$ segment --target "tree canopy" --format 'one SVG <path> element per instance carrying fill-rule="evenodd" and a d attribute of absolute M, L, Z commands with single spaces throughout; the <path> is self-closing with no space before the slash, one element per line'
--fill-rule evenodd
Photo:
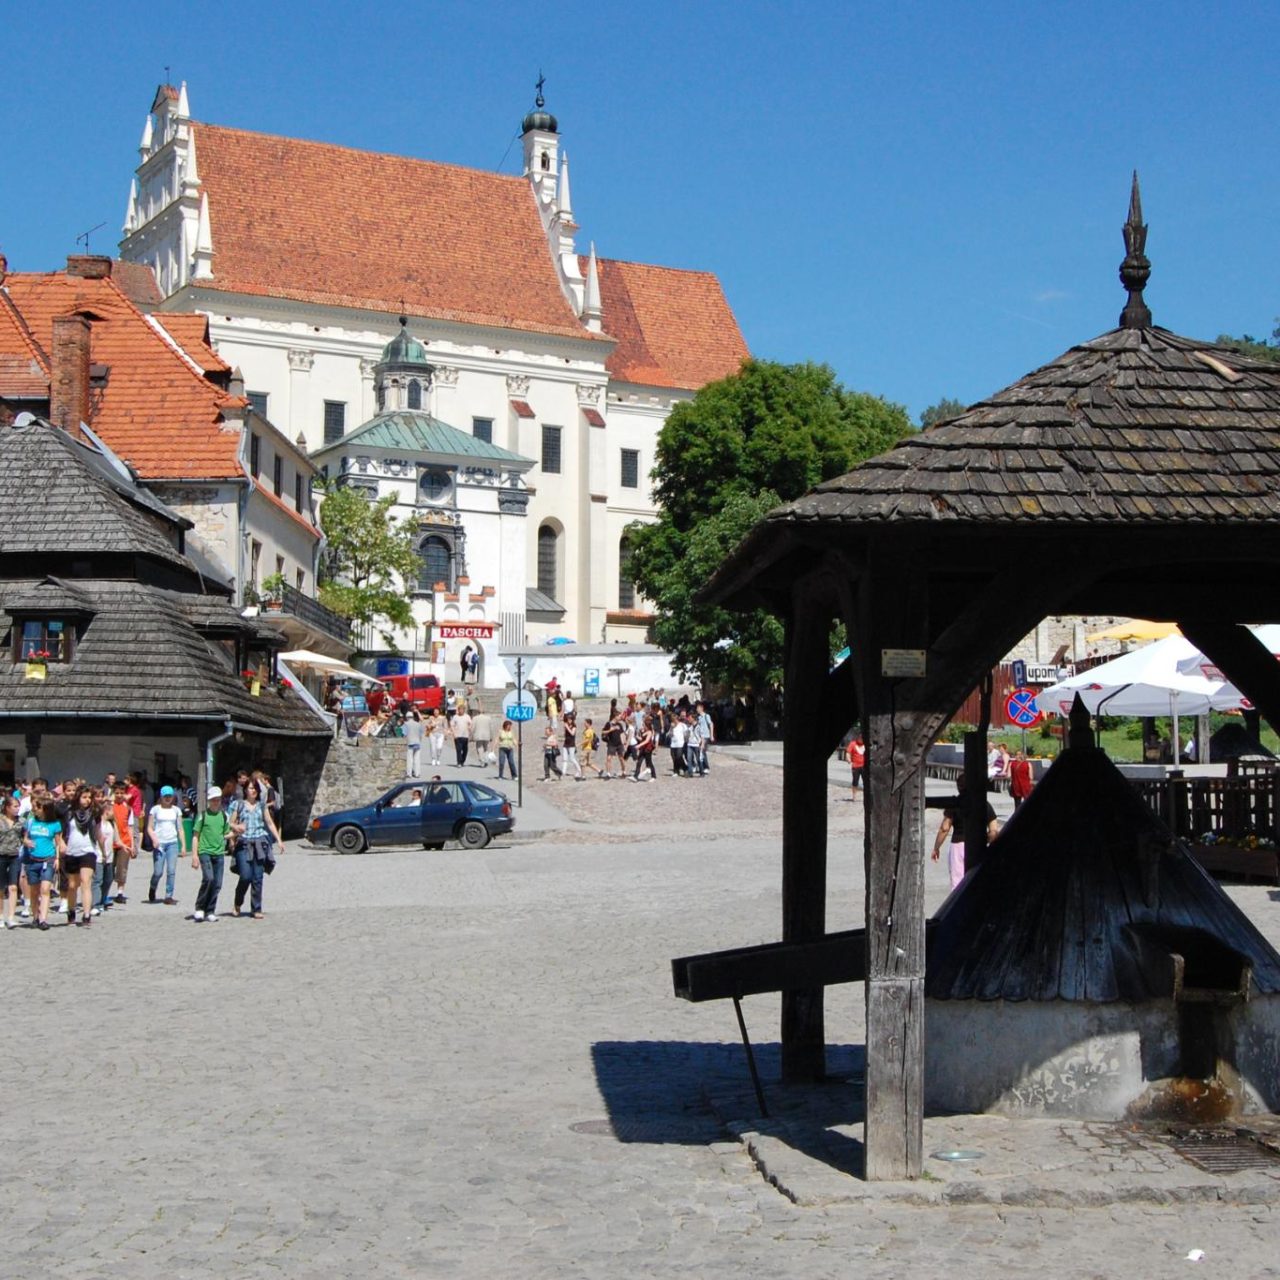
<path fill-rule="evenodd" d="M 631 527 L 631 567 L 635 585 L 655 606 L 654 639 L 674 654 L 676 665 L 706 682 L 759 690 L 780 680 L 782 655 L 781 625 L 762 611 L 740 615 L 694 603 L 695 594 L 749 530 L 769 509 L 851 469 L 858 462 L 890 447 L 913 429 L 904 409 L 873 395 L 846 390 L 828 366 L 749 360 L 736 375 L 708 385 L 672 411 L 659 435 L 653 477 L 660 510 L 656 523 Z"/>
<path fill-rule="evenodd" d="M 1257 339 L 1247 334 L 1237 337 L 1221 333 L 1217 339 L 1218 344 L 1234 347 L 1247 356 L 1258 359 L 1280 362 L 1280 319 L 1278 319 L 1277 326 L 1273 329 L 1271 339 Z"/>
<path fill-rule="evenodd" d="M 332 485 L 324 487 L 319 520 L 327 542 L 318 594 L 322 604 L 359 624 L 378 626 L 385 642 L 394 648 L 391 630 L 414 625 L 406 584 L 413 582 L 419 568 L 413 526 L 395 521 L 391 513 L 396 501 L 395 494 L 375 499 L 355 487 Z"/>
<path fill-rule="evenodd" d="M 946 420 L 957 416 L 968 407 L 960 401 L 949 397 L 944 397 L 935 404 L 931 405 L 921 412 L 920 425 L 922 429 L 930 427 L 937 422 Z"/>

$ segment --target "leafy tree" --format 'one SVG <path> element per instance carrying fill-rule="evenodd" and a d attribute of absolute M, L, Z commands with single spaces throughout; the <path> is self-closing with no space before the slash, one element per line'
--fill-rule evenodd
<path fill-rule="evenodd" d="M 1252 358 L 1276 362 L 1280 362 L 1280 319 L 1273 330 L 1271 340 L 1256 339 L 1247 334 L 1237 337 L 1221 333 L 1216 340 L 1218 344 L 1233 347 Z"/>
<path fill-rule="evenodd" d="M 947 420 L 960 414 L 968 407 L 954 398 L 944 397 L 938 402 L 928 407 L 920 415 L 920 425 L 922 429 L 927 428 L 940 421 Z"/>
<path fill-rule="evenodd" d="M 405 585 L 413 580 L 419 568 L 412 526 L 395 521 L 391 513 L 396 501 L 395 494 L 373 500 L 358 488 L 331 484 L 324 487 L 319 519 L 327 544 L 318 596 L 323 604 L 358 624 L 377 626 L 386 645 L 394 647 L 391 629 L 413 626 L 413 616 Z"/>
<path fill-rule="evenodd" d="M 763 690 L 781 679 L 782 629 L 767 613 L 738 614 L 694 603 L 695 594 L 756 522 L 773 507 L 851 469 L 858 461 L 887 449 L 912 430 L 904 409 L 875 396 L 844 389 L 828 366 L 748 360 L 737 374 L 702 388 L 692 400 L 675 407 L 659 435 L 653 479 L 661 513 L 654 524 L 631 526 L 632 572 L 635 585 L 655 606 L 654 638 L 672 653 L 684 673 L 697 673 L 704 682 Z"/>

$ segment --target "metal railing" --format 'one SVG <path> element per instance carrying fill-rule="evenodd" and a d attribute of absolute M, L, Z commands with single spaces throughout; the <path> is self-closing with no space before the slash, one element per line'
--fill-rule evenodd
<path fill-rule="evenodd" d="M 286 584 L 283 589 L 281 601 L 281 612 L 292 615 L 308 626 L 348 645 L 351 640 L 351 624 L 348 619 L 328 608 L 316 600 L 303 594 L 294 587 Z"/>

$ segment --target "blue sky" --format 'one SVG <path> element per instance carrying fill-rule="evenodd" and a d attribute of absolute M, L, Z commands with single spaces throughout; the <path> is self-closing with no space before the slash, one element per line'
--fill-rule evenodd
<path fill-rule="evenodd" d="M 1272 125 L 1280 115 L 1276 6 L 1260 3 L 882 4 L 530 4 L 477 4 L 7 5 L 0 242 L 14 270 L 58 267 L 81 231 L 105 221 L 90 243 L 104 253 L 117 241 L 145 112 L 165 68 L 186 81 L 197 119 L 484 168 L 518 172 L 519 146 L 511 144 L 540 67 L 572 162 L 576 217 L 602 255 L 716 271 L 756 355 L 831 363 L 845 384 L 905 403 L 914 414 L 945 394 L 971 402 L 1114 324 L 1124 299 L 1116 277 L 1131 169 L 1140 169 L 1153 273 L 1146 295 L 1157 323 L 1190 335 L 1270 334 L 1280 307 L 1275 225 L 1279 196 Z"/>

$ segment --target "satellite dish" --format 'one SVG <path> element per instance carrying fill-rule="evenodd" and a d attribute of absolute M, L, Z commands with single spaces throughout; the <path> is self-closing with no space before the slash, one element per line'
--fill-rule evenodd
<path fill-rule="evenodd" d="M 36 421 L 36 416 L 32 413 L 28 411 L 23 411 L 16 416 L 14 420 L 14 427 L 27 427 Z"/>

